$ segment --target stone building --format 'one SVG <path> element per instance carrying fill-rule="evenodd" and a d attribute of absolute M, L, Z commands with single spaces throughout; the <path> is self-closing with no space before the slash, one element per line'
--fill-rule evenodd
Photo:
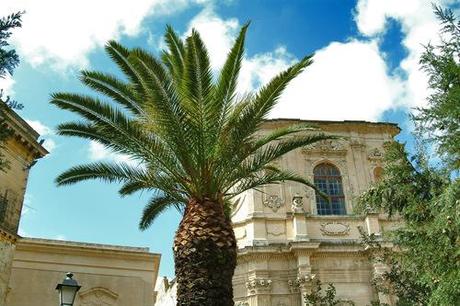
<path fill-rule="evenodd" d="M 235 204 L 232 217 L 235 233 L 238 243 L 238 262 L 234 277 L 234 298 L 237 306 L 305 306 L 304 294 L 310 291 L 313 279 L 319 279 L 323 283 L 333 283 L 336 288 L 338 298 L 352 301 L 357 305 L 368 305 L 374 299 L 390 304 L 394 303 L 389 296 L 378 296 L 371 285 L 371 278 L 382 271 L 383 267 L 374 266 L 362 252 L 358 227 L 362 227 L 368 233 L 378 233 L 397 226 L 398 222 L 379 214 L 373 214 L 365 216 L 355 215 L 352 211 L 357 197 L 379 178 L 382 172 L 383 145 L 400 132 L 395 124 L 358 121 L 308 121 L 279 119 L 266 121 L 262 133 L 281 127 L 302 123 L 310 123 L 331 134 L 344 137 L 337 140 L 325 141 L 289 153 L 276 162 L 277 166 L 293 171 L 306 177 L 324 192 L 330 195 L 331 203 L 325 201 L 310 188 L 294 183 L 286 183 L 264 187 L 262 192 L 252 190 L 243 194 Z M 170 295 L 169 290 L 163 289 L 161 295 Z M 159 293 L 157 306 L 163 306 Z"/>
<path fill-rule="evenodd" d="M 10 276 L 12 259 L 16 242 L 19 237 L 17 233 L 24 197 L 29 171 L 38 159 L 43 157 L 48 153 L 38 141 L 39 134 L 35 130 L 13 111 L 6 107 L 0 101 L 0 129 L 7 129 L 11 131 L 12 135 L 4 145 L 2 152 L 5 158 L 9 163 L 9 170 L 5 172 L 0 171 L 0 306 L 4 306 Z"/>
<path fill-rule="evenodd" d="M 76 297 L 74 306 L 154 306 L 156 294 L 154 289 L 159 267 L 160 255 L 149 252 L 147 248 L 105 245 L 66 241 L 26 238 L 21 238 L 17 243 L 9 285 L 10 289 L 6 301 L 8 306 L 41 305 L 58 305 L 58 294 L 55 288 L 58 283 L 62 282 L 66 272 L 72 271 L 81 288 Z"/>
<path fill-rule="evenodd" d="M 0 103 L 0 129 L 9 129 L 12 133 L 1 152 L 10 165 L 6 172 L 0 172 L 0 306 L 58 305 L 58 295 L 55 289 L 56 285 L 63 280 L 66 272 L 72 271 L 82 287 L 77 296 L 74 306 L 126 306 L 130 305 L 151 306 L 155 303 L 156 294 L 154 290 L 159 267 L 160 255 L 151 253 L 145 248 L 118 246 L 65 241 L 25 238 L 18 236 L 18 229 L 29 171 L 36 161 L 48 153 L 38 140 L 39 134 L 12 110 L 5 108 Z"/>

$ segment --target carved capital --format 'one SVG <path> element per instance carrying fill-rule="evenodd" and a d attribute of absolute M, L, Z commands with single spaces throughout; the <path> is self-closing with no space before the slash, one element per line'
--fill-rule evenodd
<path fill-rule="evenodd" d="M 288 283 L 290 292 L 293 293 L 303 292 L 311 287 L 312 281 L 316 276 L 315 274 L 303 274 L 305 275 L 300 275 L 294 280 L 289 280 Z"/>
<path fill-rule="evenodd" d="M 248 294 L 252 295 L 254 294 L 265 293 L 269 293 L 271 290 L 271 286 L 272 282 L 270 279 L 260 278 L 255 278 L 246 282 L 246 287 L 248 290 Z"/>

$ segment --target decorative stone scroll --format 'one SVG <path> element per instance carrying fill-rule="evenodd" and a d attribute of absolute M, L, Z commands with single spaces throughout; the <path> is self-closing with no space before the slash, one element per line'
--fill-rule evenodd
<path fill-rule="evenodd" d="M 81 305 L 86 306 L 112 306 L 116 305 L 116 302 L 118 298 L 118 294 L 108 289 L 101 287 L 95 287 L 80 293 Z"/>
<path fill-rule="evenodd" d="M 325 222 L 327 223 L 322 223 L 320 229 L 323 234 L 323 235 L 330 236 L 345 236 L 349 234 L 350 230 L 350 226 L 347 224 L 339 222 Z"/>
<path fill-rule="evenodd" d="M 292 211 L 297 212 L 303 212 L 304 210 L 303 197 L 297 193 L 293 196 L 291 207 Z"/>
<path fill-rule="evenodd" d="M 383 154 L 378 148 L 374 148 L 370 150 L 368 154 L 368 159 L 372 161 L 377 160 L 381 160 L 383 158 Z"/>
<path fill-rule="evenodd" d="M 248 289 L 248 293 L 251 294 L 266 293 L 270 291 L 272 282 L 270 279 L 258 278 L 256 278 L 246 282 L 246 288 Z"/>
<path fill-rule="evenodd" d="M 277 195 L 271 195 L 266 199 L 264 200 L 263 204 L 273 210 L 273 212 L 277 212 L 279 208 L 283 205 L 283 202 L 281 198 Z"/>
<path fill-rule="evenodd" d="M 333 140 L 323 140 L 315 143 L 311 145 L 305 147 L 302 151 L 303 153 L 307 153 L 311 151 L 332 152 L 339 152 L 346 151 L 346 149 L 343 144 L 337 141 Z"/>
<path fill-rule="evenodd" d="M 305 287 L 310 285 L 312 280 L 316 277 L 316 274 L 306 274 L 304 275 L 300 275 L 294 280 L 290 280 L 288 281 L 289 289 L 291 293 L 297 293 L 304 289 L 305 289 Z"/>
<path fill-rule="evenodd" d="M 251 305 L 247 302 L 246 301 L 242 302 L 240 302 L 242 301 L 238 302 L 234 305 L 237 306 L 249 306 Z"/>

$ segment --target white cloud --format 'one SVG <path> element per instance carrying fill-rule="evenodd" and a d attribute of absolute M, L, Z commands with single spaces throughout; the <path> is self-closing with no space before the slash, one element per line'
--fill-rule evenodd
<path fill-rule="evenodd" d="M 291 82 L 282 96 L 279 103 L 272 113 L 272 117 L 291 118 L 300 118 L 317 120 L 376 120 L 383 111 L 395 106 L 403 91 L 400 78 L 387 75 L 387 67 L 378 49 L 378 45 L 376 41 L 365 42 L 355 40 L 345 43 L 334 42 L 315 54 L 313 63 L 295 79 Z"/>
<path fill-rule="evenodd" d="M 102 46 L 110 39 L 117 39 L 123 35 L 136 35 L 140 31 L 142 22 L 147 16 L 169 14 L 185 8 L 191 3 L 198 3 L 203 1 L 191 0 L 138 0 L 134 1 L 112 0 L 69 0 L 65 1 L 49 0 L 1 0 L 0 5 L 0 12 L 27 11 L 23 18 L 23 27 L 15 31 L 12 38 L 15 46 L 23 59 L 33 65 L 38 65 L 46 63 L 59 70 L 70 68 L 82 68 L 88 65 L 87 55 L 95 49 Z"/>
<path fill-rule="evenodd" d="M 238 20 L 234 18 L 223 20 L 213 11 L 211 5 L 202 11 L 190 21 L 188 29 L 184 37 L 189 34 L 193 28 L 199 32 L 204 42 L 208 49 L 212 67 L 215 69 L 221 68 L 225 62 L 228 53 L 239 30 L 240 26 Z"/>
<path fill-rule="evenodd" d="M 244 93 L 255 90 L 261 86 L 267 83 L 280 72 L 286 69 L 291 65 L 296 62 L 296 58 L 287 51 L 286 47 L 282 46 L 276 49 L 272 52 L 268 52 L 260 54 L 255 54 L 254 56 L 245 58 L 242 63 L 242 67 L 239 78 L 238 91 Z"/>
<path fill-rule="evenodd" d="M 238 19 L 232 18 L 224 20 L 214 12 L 211 6 L 208 6 L 190 21 L 187 32 L 183 35 L 184 38 L 191 33 L 192 28 L 196 29 L 200 34 L 208 50 L 209 55 L 212 67 L 216 71 L 222 67 L 241 27 Z M 281 46 L 271 52 L 256 54 L 253 56 L 245 56 L 242 63 L 238 87 L 239 93 L 246 93 L 255 90 L 261 85 L 267 82 L 278 73 L 286 68 L 295 61 L 295 57 L 286 50 L 285 46 Z"/>
<path fill-rule="evenodd" d="M 95 141 L 90 141 L 88 153 L 89 153 L 89 158 L 93 161 L 97 161 L 104 160 L 113 161 L 119 163 L 124 163 L 128 164 L 132 166 L 139 166 L 139 163 L 132 159 L 127 155 L 115 153 L 106 148 L 103 144 Z"/>
<path fill-rule="evenodd" d="M 438 40 L 439 24 L 432 10 L 431 2 L 423 0 L 412 0 L 402 1 L 359 0 L 356 9 L 355 18 L 359 31 L 369 39 L 350 38 L 347 42 L 333 42 L 316 53 L 313 64 L 291 83 L 281 98 L 279 105 L 271 112 L 271 117 L 341 120 L 378 120 L 384 111 L 398 107 L 410 108 L 417 106 L 425 105 L 428 94 L 427 77 L 420 69 L 419 58 L 424 49 L 423 44 Z M 241 25 L 237 19 L 222 19 L 210 8 L 206 8 L 190 22 L 188 33 L 193 26 L 200 31 L 209 51 L 213 68 L 221 68 L 226 56 Z M 270 52 L 256 54 L 244 59 L 238 88 L 239 92 L 246 92 L 255 90 L 293 63 L 296 59 L 284 46 Z M 387 27 L 389 17 L 401 24 L 403 36 L 402 46 L 409 52 L 395 71 L 390 71 L 386 59 L 386 55 L 379 49 Z M 445 0 L 440 3 L 445 6 L 454 1 Z"/>
<path fill-rule="evenodd" d="M 420 70 L 419 59 L 424 50 L 423 46 L 430 42 L 438 43 L 439 23 L 434 14 L 431 3 L 432 1 L 420 0 L 406 0 L 404 1 L 392 0 L 381 1 L 377 0 L 359 0 L 355 18 L 359 31 L 363 34 L 372 37 L 382 36 L 386 32 L 388 19 L 393 19 L 400 23 L 404 37 L 402 43 L 408 53 L 407 57 L 403 59 L 400 65 L 401 70 L 408 78 L 404 80 L 405 92 L 405 104 L 410 107 L 426 105 L 426 98 L 429 94 L 428 87 L 428 79 L 424 72 Z M 433 1 L 444 7 L 456 2 L 451 0 Z"/>
<path fill-rule="evenodd" d="M 0 78 L 0 90 L 3 90 L 3 98 L 4 98 L 9 95 L 14 95 L 13 88 L 15 82 L 12 77 L 12 76 L 8 74 L 4 76 L 6 77 Z"/>
<path fill-rule="evenodd" d="M 55 141 L 56 140 L 51 139 L 54 134 L 54 133 L 52 129 L 41 122 L 37 120 L 27 120 L 26 118 L 26 122 L 36 131 L 43 137 L 47 137 L 46 138 L 43 144 L 43 147 L 50 152 L 51 152 L 55 149 L 57 145 Z"/>

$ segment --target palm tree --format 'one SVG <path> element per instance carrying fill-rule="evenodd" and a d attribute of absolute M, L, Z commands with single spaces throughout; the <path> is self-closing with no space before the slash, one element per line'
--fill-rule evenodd
<path fill-rule="evenodd" d="M 123 197 L 144 189 L 154 194 L 145 207 L 139 226 L 142 230 L 148 228 L 158 215 L 173 206 L 182 212 L 182 219 L 176 234 L 173 247 L 178 288 L 177 305 L 200 306 L 233 305 L 232 278 L 236 264 L 237 246 L 229 214 L 231 199 L 247 190 L 284 181 L 293 181 L 311 186 L 310 182 L 294 173 L 272 166 L 274 160 L 295 149 L 329 137 L 317 132 L 311 133 L 312 127 L 305 125 L 298 125 L 276 130 L 262 137 L 259 132 L 262 124 L 288 83 L 312 62 L 309 55 L 277 76 L 255 94 L 241 98 L 236 92 L 237 80 L 243 58 L 245 37 L 248 25 L 244 25 L 241 30 L 218 77 L 213 78 L 207 51 L 198 33 L 194 29 L 184 41 L 168 26 L 166 30 L 165 39 L 168 48 L 158 58 L 141 49 L 129 49 L 111 40 L 106 47 L 107 52 L 125 76 L 124 80 L 106 73 L 87 71 L 81 72 L 81 82 L 111 101 L 74 93 L 54 93 L 50 103 L 77 114 L 84 120 L 60 124 L 57 129 L 60 135 L 75 136 L 97 141 L 115 152 L 129 155 L 139 166 L 110 162 L 99 162 L 76 166 L 62 173 L 56 180 L 58 185 L 67 185 L 90 179 L 122 183 L 120 193 Z"/>

